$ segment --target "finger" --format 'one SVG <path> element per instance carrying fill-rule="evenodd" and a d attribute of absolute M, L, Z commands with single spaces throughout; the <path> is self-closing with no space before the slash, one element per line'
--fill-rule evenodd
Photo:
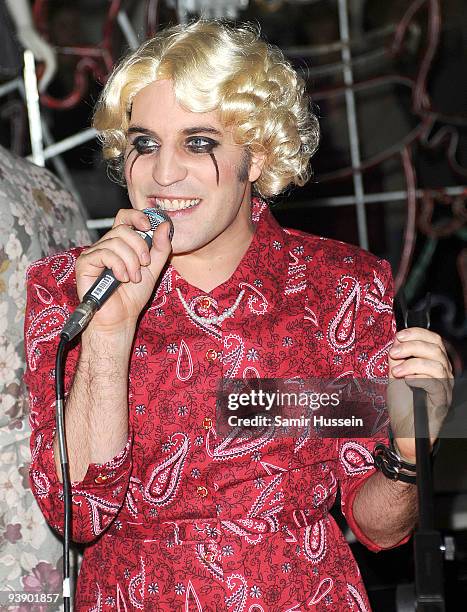
<path fill-rule="evenodd" d="M 389 352 L 389 357 L 393 359 L 405 359 L 408 357 L 415 357 L 430 358 L 442 363 L 448 373 L 448 378 L 454 378 L 454 374 L 452 369 L 452 365 L 441 337 L 433 332 L 428 332 L 429 335 L 423 334 L 424 340 L 417 340 L 416 335 L 419 331 L 424 332 L 428 331 L 418 328 L 410 328 L 415 331 L 412 340 L 399 341 L 397 333 Z M 426 338 L 429 338 L 435 342 L 427 342 Z"/>
<path fill-rule="evenodd" d="M 418 357 L 441 362 L 448 372 L 449 369 L 449 362 L 445 350 L 437 344 L 423 340 L 407 340 L 403 342 L 400 342 L 396 339 L 389 350 L 389 353 L 392 358 L 399 359 L 405 359 L 411 357 Z"/>
<path fill-rule="evenodd" d="M 391 372 L 397 377 L 406 377 L 412 375 L 418 374 L 440 379 L 445 379 L 448 377 L 448 373 L 442 362 L 424 358 L 414 358 L 407 358 L 403 363 L 393 367 Z"/>
<path fill-rule="evenodd" d="M 414 436 L 413 388 L 423 389 L 428 394 L 426 405 L 430 437 L 436 437 L 447 415 L 451 399 L 446 394 L 446 389 L 442 382 L 437 379 L 414 375 L 408 378 L 393 381 L 388 385 L 387 404 L 392 428 L 395 436 L 410 438 Z"/>
<path fill-rule="evenodd" d="M 430 330 L 417 327 L 413 327 L 402 330 L 396 333 L 395 340 L 396 343 L 405 343 L 411 341 L 417 341 L 426 342 L 438 346 L 445 356 L 446 361 L 449 363 L 449 370 L 451 370 L 450 362 L 448 357 L 446 348 L 440 335 Z"/>
<path fill-rule="evenodd" d="M 435 344 L 441 348 L 447 355 L 443 341 L 440 335 L 433 331 L 418 327 L 411 327 L 406 329 L 398 331 L 395 336 L 398 341 L 402 342 L 419 340 Z"/>
<path fill-rule="evenodd" d="M 120 237 L 118 236 L 114 236 L 100 241 L 86 252 L 87 255 L 91 255 L 100 250 L 111 251 L 117 254 L 124 263 L 126 270 L 131 281 L 137 283 L 141 281 L 141 265 L 138 255 L 131 246 Z M 92 261 L 89 257 L 88 261 L 91 263 Z"/>
<path fill-rule="evenodd" d="M 451 400 L 447 395 L 445 386 L 441 381 L 432 378 L 428 379 L 421 376 L 414 376 L 404 380 L 410 388 L 419 388 L 427 392 L 426 411 L 430 438 L 437 437 L 448 412 Z"/>
<path fill-rule="evenodd" d="M 105 268 L 111 269 L 116 279 L 121 282 L 128 282 L 130 279 L 125 262 L 120 255 L 112 250 L 95 246 L 83 252 L 78 259 L 76 263 L 76 271 L 77 277 L 82 276 L 89 276 L 90 280 L 95 280 Z"/>
<path fill-rule="evenodd" d="M 96 244 L 102 244 L 106 241 L 116 238 L 123 241 L 130 246 L 137 255 L 139 259 L 139 264 L 146 267 L 150 262 L 149 248 L 145 240 L 142 236 L 129 226 L 125 224 L 121 224 L 108 231 Z"/>
<path fill-rule="evenodd" d="M 156 281 L 162 270 L 167 261 L 172 249 L 171 242 L 169 238 L 170 226 L 169 222 L 164 222 L 154 231 L 153 238 L 153 245 L 150 251 L 151 262 L 148 267 Z"/>
<path fill-rule="evenodd" d="M 408 358 L 403 363 L 393 366 L 390 365 L 390 375 L 396 378 L 408 378 L 417 376 L 436 379 L 442 383 L 450 403 L 452 395 L 452 383 L 448 373 L 444 365 L 440 362 L 421 358 Z"/>
<path fill-rule="evenodd" d="M 419 388 L 425 390 L 430 398 L 431 406 L 446 406 L 448 400 L 445 386 L 441 380 L 433 378 L 427 378 L 421 375 L 414 375 L 404 379 L 405 383 L 412 388 Z"/>
<path fill-rule="evenodd" d="M 120 209 L 117 214 L 114 220 L 113 228 L 114 228 L 120 225 L 127 225 L 133 227 L 142 231 L 147 231 L 151 229 L 151 224 L 146 214 L 139 210 L 131 208 L 132 209 Z"/>

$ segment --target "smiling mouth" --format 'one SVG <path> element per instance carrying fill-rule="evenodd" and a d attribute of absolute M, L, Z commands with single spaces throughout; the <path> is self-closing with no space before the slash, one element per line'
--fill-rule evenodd
<path fill-rule="evenodd" d="M 174 212 L 191 208 L 195 206 L 201 202 L 201 199 L 171 199 L 173 200 L 158 198 L 150 198 L 157 208 L 167 212 Z"/>

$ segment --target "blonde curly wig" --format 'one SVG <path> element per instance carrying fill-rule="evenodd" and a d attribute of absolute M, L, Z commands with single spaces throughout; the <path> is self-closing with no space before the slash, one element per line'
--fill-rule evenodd
<path fill-rule="evenodd" d="M 296 73 L 279 48 L 260 39 L 259 28 L 251 23 L 233 27 L 219 20 L 199 20 L 184 26 L 179 25 L 165 29 L 144 43 L 117 66 L 109 78 L 97 104 L 93 122 L 103 144 L 104 157 L 121 180 L 123 175 L 123 155 L 127 142 L 126 134 L 129 123 L 133 98 L 145 86 L 157 80 L 172 78 L 176 99 L 184 108 L 193 112 L 206 112 L 218 110 L 221 124 L 232 129 L 234 141 L 251 152 L 263 152 L 266 156 L 261 175 L 254 184 L 254 191 L 264 197 L 272 197 L 282 192 L 291 184 L 303 186 L 311 176 L 309 161 L 318 146 L 319 130 L 317 118 L 312 112 L 303 79 Z"/>

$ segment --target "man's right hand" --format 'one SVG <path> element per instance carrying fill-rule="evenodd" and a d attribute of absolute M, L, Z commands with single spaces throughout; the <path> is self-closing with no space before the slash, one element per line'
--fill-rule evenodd
<path fill-rule="evenodd" d="M 160 225 L 154 233 L 153 246 L 149 249 L 144 239 L 133 230 L 149 231 L 151 227 L 147 216 L 141 211 L 133 209 L 122 209 L 117 213 L 112 229 L 88 249 L 84 250 L 77 260 L 76 267 L 77 290 L 80 301 L 105 268 L 111 269 L 114 275 L 122 284 L 95 315 L 89 325 L 96 332 L 115 332 L 136 324 L 137 318 L 150 297 L 152 292 L 171 251 L 171 243 L 168 236 L 169 226 L 167 222 Z"/>

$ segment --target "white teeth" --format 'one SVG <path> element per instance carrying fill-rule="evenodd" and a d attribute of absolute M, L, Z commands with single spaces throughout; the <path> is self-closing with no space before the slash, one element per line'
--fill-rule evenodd
<path fill-rule="evenodd" d="M 200 202 L 200 199 L 182 200 L 172 200 L 162 199 L 156 198 L 156 205 L 163 210 L 170 211 L 176 211 L 189 208 L 194 206 Z"/>

